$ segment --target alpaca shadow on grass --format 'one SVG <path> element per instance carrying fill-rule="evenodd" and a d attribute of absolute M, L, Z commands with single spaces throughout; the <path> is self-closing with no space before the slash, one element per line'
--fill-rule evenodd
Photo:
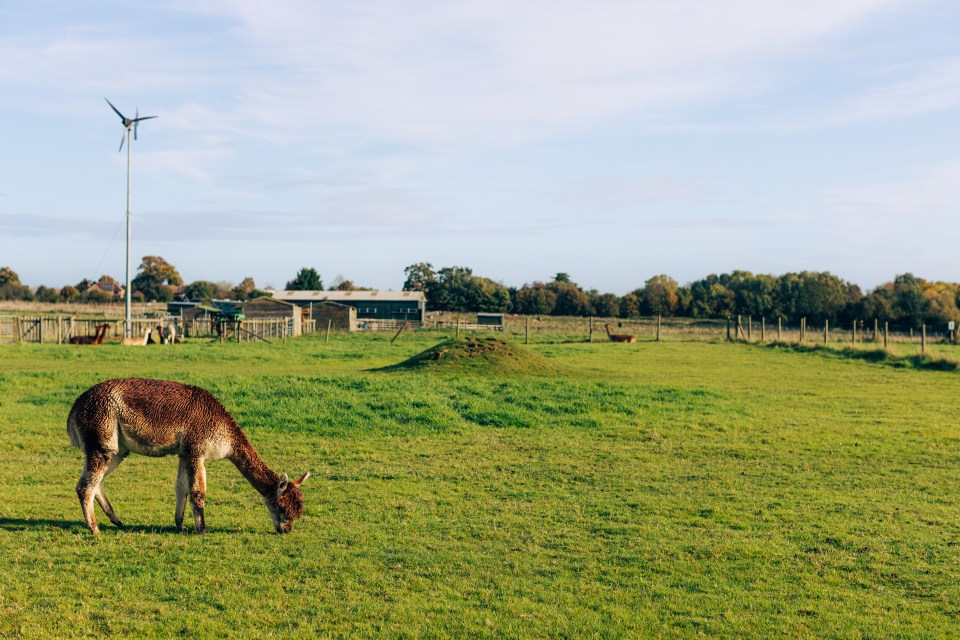
<path fill-rule="evenodd" d="M 80 533 L 89 531 L 83 521 L 69 520 L 18 518 L 0 518 L 0 530 L 13 531 L 21 531 L 33 529 L 56 528 Z M 107 524 L 101 527 L 101 535 L 108 532 L 147 533 L 170 535 L 198 535 L 193 528 L 188 527 L 181 531 L 172 525 L 161 526 L 153 525 L 124 525 L 122 528 Z M 206 535 L 215 534 L 237 534 L 243 532 L 238 530 L 221 530 L 208 528 Z"/>

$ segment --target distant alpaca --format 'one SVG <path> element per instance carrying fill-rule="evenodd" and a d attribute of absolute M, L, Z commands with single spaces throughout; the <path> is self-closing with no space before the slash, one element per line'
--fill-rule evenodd
<path fill-rule="evenodd" d="M 175 526 L 182 531 L 186 499 L 190 498 L 196 529 L 202 534 L 205 530 L 204 512 L 206 483 L 205 462 L 227 458 L 236 466 L 244 477 L 262 496 L 278 533 L 289 533 L 295 520 L 302 515 L 303 501 L 299 486 L 310 476 L 309 471 L 292 483 L 285 474 L 276 474 L 261 459 L 240 427 L 225 408 L 212 394 L 201 388 L 170 381 L 130 378 L 107 380 L 90 388 L 76 399 L 67 419 L 67 432 L 71 445 L 84 451 L 84 466 L 76 488 L 87 525 L 94 534 L 99 532 L 94 512 L 95 499 L 113 524 L 122 527 L 103 491 L 102 482 L 131 452 L 154 457 L 178 454 L 180 460 L 176 484 Z"/>
<path fill-rule="evenodd" d="M 176 335 L 176 325 L 173 323 L 168 323 L 162 327 L 158 326 L 157 328 L 158 334 L 161 338 L 161 344 L 174 344 L 177 342 Z"/>
<path fill-rule="evenodd" d="M 88 344 L 99 345 L 103 343 L 106 331 L 109 327 L 109 324 L 103 324 L 96 327 L 97 331 L 95 336 L 79 336 L 71 337 L 69 341 L 70 344 Z"/>
<path fill-rule="evenodd" d="M 103 329 L 95 341 L 95 344 L 100 345 L 105 341 L 106 333 L 109 328 L 109 324 L 105 324 L 101 326 Z"/>
<path fill-rule="evenodd" d="M 141 346 L 149 344 L 152 330 L 147 327 L 144 337 L 140 338 L 123 338 L 121 342 L 122 345 L 137 346 Z"/>
<path fill-rule="evenodd" d="M 637 341 L 634 335 L 626 334 L 612 334 L 610 330 L 610 325 L 608 322 L 605 326 L 607 334 L 610 340 L 614 342 L 620 342 L 633 343 Z"/>

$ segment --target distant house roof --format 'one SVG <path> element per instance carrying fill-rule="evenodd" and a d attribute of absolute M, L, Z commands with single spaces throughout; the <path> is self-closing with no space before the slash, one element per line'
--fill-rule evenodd
<path fill-rule="evenodd" d="M 423 291 L 339 291 L 283 290 L 271 292 L 274 299 L 293 302 L 327 301 L 343 303 L 384 301 L 393 302 L 418 302 L 426 299 Z"/>
<path fill-rule="evenodd" d="M 105 281 L 101 282 L 93 283 L 86 291 L 100 291 L 106 294 L 116 297 L 123 297 L 125 293 L 125 289 L 120 285 Z"/>

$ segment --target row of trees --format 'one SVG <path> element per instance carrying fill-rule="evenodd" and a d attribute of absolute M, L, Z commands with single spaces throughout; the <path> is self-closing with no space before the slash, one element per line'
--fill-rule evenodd
<path fill-rule="evenodd" d="M 940 325 L 960 320 L 960 284 L 928 281 L 906 273 L 866 294 L 857 286 L 827 272 L 790 273 L 778 276 L 739 271 L 718 275 L 713 274 L 683 286 L 668 275 L 658 275 L 647 280 L 644 286 L 622 296 L 581 288 L 565 273 L 558 273 L 551 282 L 533 282 L 514 289 L 476 275 L 467 267 L 450 267 L 434 270 L 430 263 L 418 263 L 407 267 L 404 288 L 425 291 L 431 310 L 511 312 L 530 315 L 593 315 L 606 317 L 673 316 L 700 318 L 724 318 L 738 315 L 758 317 L 806 318 L 813 323 L 834 323 L 877 318 L 903 328 L 919 328 L 921 324 Z"/>
<path fill-rule="evenodd" d="M 866 294 L 859 287 L 827 272 L 788 273 L 778 276 L 737 271 L 727 274 L 711 275 L 682 286 L 668 275 L 656 275 L 645 282 L 644 286 L 622 296 L 582 288 L 566 273 L 559 273 L 549 282 L 534 281 L 516 289 L 475 274 L 469 267 L 455 266 L 436 269 L 428 262 L 419 262 L 406 268 L 403 289 L 424 291 L 431 309 L 470 312 L 509 312 L 531 315 L 594 316 L 627 318 L 652 315 L 709 318 L 744 316 L 795 319 L 802 317 L 819 324 L 878 318 L 903 328 L 918 328 L 921 324 L 938 325 L 960 320 L 960 284 L 926 281 L 907 272 Z M 132 283 L 136 300 L 170 301 L 176 297 L 197 300 L 215 298 L 248 299 L 269 294 L 257 288 L 252 278 L 246 277 L 238 284 L 199 280 L 185 285 L 176 268 L 158 256 L 145 256 Z M 22 284 L 17 274 L 7 266 L 0 269 L 0 299 L 104 302 L 118 299 L 119 285 L 110 275 L 57 289 L 41 286 L 34 290 Z M 288 290 L 322 290 L 324 285 L 316 269 L 304 267 L 285 285 Z M 330 290 L 363 290 L 339 275 Z"/>
<path fill-rule="evenodd" d="M 160 256 L 145 256 L 132 282 L 132 298 L 137 301 L 156 301 L 165 302 L 177 299 L 199 300 L 214 299 L 246 300 L 271 294 L 267 291 L 258 289 L 252 277 L 246 277 L 238 284 L 200 280 L 185 284 L 176 268 Z M 18 300 L 48 302 L 75 302 L 108 303 L 124 299 L 123 287 L 110 275 L 103 275 L 96 281 L 85 278 L 75 285 L 68 285 L 58 289 L 41 285 L 34 290 L 20 282 L 19 275 L 9 267 L 1 267 L 0 272 L 0 300 Z M 292 290 L 323 290 L 322 279 L 316 269 L 306 267 L 299 270 L 294 279 L 286 283 L 286 288 Z M 331 290 L 367 290 L 338 275 Z"/>
<path fill-rule="evenodd" d="M 270 294 L 257 288 L 252 278 L 246 277 L 237 285 L 226 282 L 195 281 L 186 285 L 175 267 L 159 256 L 144 256 L 136 275 L 131 282 L 133 299 L 137 301 L 169 301 L 175 298 L 185 298 L 195 300 L 222 298 L 244 300 Z M 75 285 L 68 285 L 58 289 L 41 285 L 34 290 L 22 284 L 17 273 L 8 267 L 2 267 L 0 271 L 0 300 L 18 300 L 48 302 L 73 302 L 106 303 L 121 301 L 125 296 L 122 285 L 109 275 L 103 275 L 97 280 L 83 279 Z"/>

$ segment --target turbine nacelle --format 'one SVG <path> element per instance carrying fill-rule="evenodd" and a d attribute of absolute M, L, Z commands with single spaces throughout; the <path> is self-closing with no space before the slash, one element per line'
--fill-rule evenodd
<path fill-rule="evenodd" d="M 132 130 L 133 140 L 137 140 L 137 131 L 138 123 L 141 121 L 158 117 L 159 116 L 148 116 L 140 117 L 137 109 L 135 113 L 135 117 L 131 119 L 123 115 L 109 100 L 105 98 L 106 102 L 119 117 L 123 125 L 124 129 L 122 134 L 120 146 L 118 151 L 122 150 L 123 144 L 127 139 L 128 133 Z"/>

